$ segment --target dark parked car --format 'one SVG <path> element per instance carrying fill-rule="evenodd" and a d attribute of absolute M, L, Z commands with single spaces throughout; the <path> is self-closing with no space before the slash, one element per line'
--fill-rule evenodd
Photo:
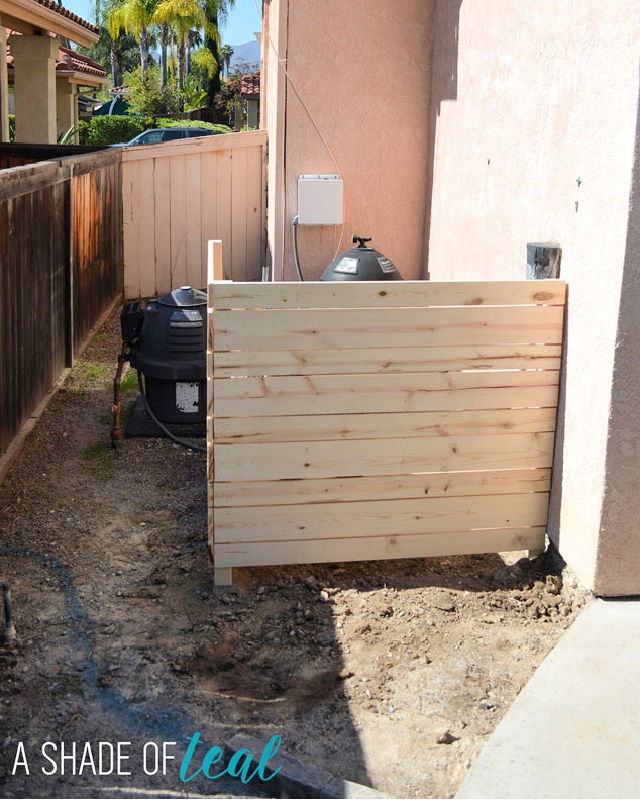
<path fill-rule="evenodd" d="M 124 146 L 147 145 L 164 142 L 177 139 L 197 137 L 214 134 L 212 130 L 206 128 L 188 127 L 171 127 L 167 128 L 161 128 L 149 129 L 137 135 L 128 142 L 120 143 L 115 146 Z"/>

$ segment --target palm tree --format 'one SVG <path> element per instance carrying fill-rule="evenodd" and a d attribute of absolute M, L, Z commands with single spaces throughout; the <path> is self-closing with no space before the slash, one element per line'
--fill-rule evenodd
<path fill-rule="evenodd" d="M 157 0 L 119 0 L 105 8 L 105 25 L 113 40 L 118 38 L 121 28 L 133 35 L 138 43 L 140 54 L 141 75 L 144 79 L 149 59 L 149 53 L 152 40 L 151 29 L 154 14 L 157 4 Z"/>
<path fill-rule="evenodd" d="M 224 64 L 224 71 L 226 76 L 228 77 L 231 59 L 234 53 L 233 49 L 230 45 L 226 44 L 220 48 L 221 67 Z"/>
<path fill-rule="evenodd" d="M 235 0 L 201 0 L 204 13 L 207 20 L 209 33 L 205 29 L 205 47 L 209 50 L 215 64 L 220 64 L 219 24 L 224 21 L 229 10 L 234 4 Z M 220 71 L 216 70 L 215 74 L 210 77 L 207 88 L 207 106 L 214 107 L 215 95 L 221 92 Z"/>
<path fill-rule="evenodd" d="M 163 89 L 167 86 L 168 76 L 168 65 L 167 60 L 170 37 L 170 28 L 168 23 L 164 22 L 159 25 L 159 33 L 161 53 L 162 85 Z"/>
<path fill-rule="evenodd" d="M 191 72 L 191 61 L 192 51 L 199 49 L 203 42 L 203 39 L 200 31 L 196 29 L 192 29 L 189 33 L 187 40 L 186 51 L 186 71 L 187 77 Z"/>
<path fill-rule="evenodd" d="M 191 31 L 195 28 L 204 28 L 206 35 L 208 28 L 208 23 L 199 0 L 161 0 L 155 9 L 151 21 L 156 24 L 166 23 L 175 31 L 178 45 L 178 88 L 182 90 L 185 84 L 187 45 Z M 124 0 L 128 3 L 133 0 Z"/>

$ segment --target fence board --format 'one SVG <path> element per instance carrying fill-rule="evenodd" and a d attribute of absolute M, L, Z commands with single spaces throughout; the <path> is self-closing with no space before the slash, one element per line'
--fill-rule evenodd
<path fill-rule="evenodd" d="M 153 163 L 154 167 L 153 176 L 154 222 L 153 252 L 154 262 L 149 265 L 148 270 L 149 276 L 154 276 L 154 280 L 150 285 L 149 294 L 156 294 L 156 286 L 173 286 L 171 243 L 170 209 L 163 199 L 170 196 L 171 186 L 171 163 L 169 159 L 156 159 Z M 136 297 L 141 295 L 136 293 Z M 147 289 L 145 285 L 145 294 Z"/>
<path fill-rule="evenodd" d="M 343 375 L 296 376 L 256 378 L 215 379 L 214 415 L 219 416 L 273 416 L 313 414 L 366 413 L 492 409 L 524 407 L 554 407 L 557 401 L 558 372 L 549 371 L 532 371 L 478 372 L 359 375 L 357 381 Z"/>
<path fill-rule="evenodd" d="M 73 305 L 74 348 L 78 349 L 104 310 L 123 289 L 122 205 L 121 166 L 116 153 L 108 153 L 84 156 L 79 160 L 83 170 L 75 169 L 70 188 L 72 213 Z"/>
<path fill-rule="evenodd" d="M 545 493 L 504 495 L 498 503 L 494 497 L 447 497 L 404 500 L 373 500 L 358 502 L 308 505 L 303 507 L 287 505 L 270 508 L 266 516 L 260 507 L 219 508 L 216 512 L 216 541 L 220 543 L 270 541 L 283 540 L 282 532 L 286 530 L 289 540 L 295 543 L 315 539 L 355 538 L 385 536 L 391 531 L 397 536 L 424 533 L 426 529 L 434 533 L 497 528 L 542 526 L 546 524 L 548 497 Z"/>
<path fill-rule="evenodd" d="M 528 492 L 548 492 L 550 484 L 550 469 L 515 469 L 490 471 L 446 473 L 429 473 L 414 475 L 344 478 L 231 482 L 219 482 L 215 484 L 215 506 L 262 506 L 296 504 L 323 504 L 329 502 L 349 502 L 366 500 L 372 497 L 394 499 L 466 495 L 497 495 Z"/>
<path fill-rule="evenodd" d="M 387 414 L 368 413 L 336 414 L 232 418 L 217 417 L 214 421 L 214 434 L 216 443 L 247 443 L 358 439 L 473 435 L 507 433 L 532 433 L 555 431 L 556 408 L 522 408 L 518 409 L 493 409 L 473 411 L 415 412 Z"/>
<path fill-rule="evenodd" d="M 230 568 L 241 566 L 454 554 L 540 547 L 544 537 L 553 449 L 566 286 L 560 281 L 487 283 L 299 284 L 209 284 L 209 351 L 208 364 L 210 541 L 218 580 L 228 578 Z"/>
<path fill-rule="evenodd" d="M 422 438 L 413 438 L 361 440 L 263 443 L 257 444 L 216 444 L 215 480 L 222 481 L 341 477 L 368 475 L 394 475 L 427 472 L 446 472 L 467 470 L 527 468 L 551 467 L 554 433 L 485 436 L 433 437 L 427 446 Z"/>
<path fill-rule="evenodd" d="M 225 277 L 239 279 L 258 278 L 264 258 L 263 233 L 264 203 L 264 178 L 262 166 L 266 137 L 264 130 L 200 137 L 155 145 L 122 149 L 123 197 L 125 208 L 124 242 L 126 295 L 132 297 L 158 295 L 185 283 L 201 288 L 206 286 L 206 242 L 210 239 L 223 239 L 225 243 Z"/>
<path fill-rule="evenodd" d="M 518 281 L 436 282 L 410 281 L 381 283 L 377 282 L 307 282 L 294 285 L 287 283 L 273 283 L 266 286 L 243 285 L 233 284 L 218 288 L 216 292 L 216 306 L 217 310 L 234 309 L 347 308 L 370 307 L 424 307 L 466 305 L 564 305 L 566 293 L 566 283 L 558 280 L 543 280 L 534 282 Z"/>
<path fill-rule="evenodd" d="M 398 536 L 391 534 L 386 536 L 333 539 L 329 545 L 326 540 L 314 540 L 293 544 L 289 541 L 268 541 L 244 543 L 220 543 L 215 545 L 214 560 L 218 569 L 229 567 L 280 565 L 289 564 L 361 561 L 502 552 L 516 550 L 536 549 L 544 542 L 545 528 L 541 527 L 421 534 Z"/>
<path fill-rule="evenodd" d="M 244 281 L 248 281 L 247 268 L 247 215 L 248 211 L 247 190 L 247 150 L 243 148 L 231 152 L 232 185 L 231 190 L 231 250 L 234 261 L 244 265 L 235 279 Z"/>
<path fill-rule="evenodd" d="M 479 347 L 422 347 L 394 348 L 392 352 L 387 348 L 324 350 L 247 351 L 219 352 L 214 354 L 215 373 L 217 377 L 240 376 L 302 375 L 347 373 L 345 374 L 432 371 L 448 372 L 476 369 L 484 370 L 499 369 L 545 369 L 560 370 L 561 345 L 539 345 L 512 347 L 489 346 Z"/>
<path fill-rule="evenodd" d="M 202 258 L 202 245 L 204 238 L 202 234 L 201 201 L 201 155 L 194 154 L 185 156 L 185 178 L 186 194 L 185 198 L 186 220 L 186 284 L 200 288 L 204 286 L 203 275 L 203 270 L 206 263 Z"/>
<path fill-rule="evenodd" d="M 36 414 L 79 348 L 102 314 L 122 289 L 122 191 L 119 153 L 111 150 L 61 157 L 69 151 L 64 148 L 46 148 L 48 158 L 58 154 L 60 160 L 7 169 L 0 174 L 0 477 L 5 474 Z M 23 150 L 17 146 L 14 159 L 19 160 Z"/>
<path fill-rule="evenodd" d="M 283 310 L 247 310 L 239 314 L 235 311 L 216 311 L 214 322 L 219 350 L 256 350 L 259 336 L 261 350 L 280 350 L 296 348 L 325 349 L 340 349 L 347 344 L 350 348 L 385 347 L 389 348 L 418 346 L 559 344 L 562 340 L 563 308 L 559 306 L 484 307 L 480 306 L 463 307 L 395 308 Z"/>

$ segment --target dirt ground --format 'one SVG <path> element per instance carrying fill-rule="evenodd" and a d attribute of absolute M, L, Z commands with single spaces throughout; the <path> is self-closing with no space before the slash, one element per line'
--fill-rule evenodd
<path fill-rule="evenodd" d="M 128 440 L 117 453 L 109 450 L 110 388 L 119 343 L 116 317 L 99 333 L 39 423 L 0 492 L 0 579 L 10 582 L 20 643 L 15 651 L 0 647 L 0 796 L 5 797 L 126 797 L 136 790 L 255 794 L 266 789 L 197 779 L 185 787 L 174 766 L 166 776 L 146 776 L 140 766 L 139 752 L 144 741 L 177 741 L 180 757 L 187 737 L 200 730 L 203 741 L 215 746 L 241 730 L 264 740 L 280 733 L 283 750 L 344 778 L 364 783 L 397 797 L 450 797 L 514 698 L 572 620 L 583 600 L 542 557 L 530 563 L 517 554 L 403 561 L 237 570 L 234 591 L 214 591 L 206 550 L 206 493 L 204 456 L 160 439 Z M 19 740 L 31 754 L 45 741 L 131 741 L 131 777 L 43 776 L 37 758 L 29 776 L 10 773 Z M 134 398 L 133 380 L 127 379 L 129 398 Z"/>

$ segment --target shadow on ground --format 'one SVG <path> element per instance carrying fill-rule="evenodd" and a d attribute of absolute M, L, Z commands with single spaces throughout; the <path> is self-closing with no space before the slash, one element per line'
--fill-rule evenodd
<path fill-rule="evenodd" d="M 136 796 L 166 792 L 232 796 L 270 794 L 268 784 L 198 778 L 184 787 L 176 769 L 189 737 L 198 731 L 207 746 L 219 745 L 240 731 L 264 741 L 279 734 L 284 752 L 345 779 L 374 786 L 398 797 L 450 796 L 503 713 L 572 618 L 576 608 L 543 561 L 506 565 L 499 555 L 236 571 L 234 591 L 214 590 L 206 549 L 206 490 L 204 457 L 161 439 L 128 440 L 118 452 L 109 449 L 110 385 L 119 344 L 117 317 L 100 332 L 42 418 L 0 492 L 0 575 L 12 585 L 20 647 L 15 652 L 0 648 L 0 790 L 3 797 Z M 130 776 L 41 774 L 40 743 L 128 742 Z M 145 742 L 176 742 L 166 775 L 145 775 L 141 755 Z M 23 740 L 31 761 L 30 774 L 10 772 L 18 743 Z M 135 397 L 135 382 L 124 382 L 129 401 Z M 197 751 L 197 766 L 206 751 L 205 743 Z"/>

